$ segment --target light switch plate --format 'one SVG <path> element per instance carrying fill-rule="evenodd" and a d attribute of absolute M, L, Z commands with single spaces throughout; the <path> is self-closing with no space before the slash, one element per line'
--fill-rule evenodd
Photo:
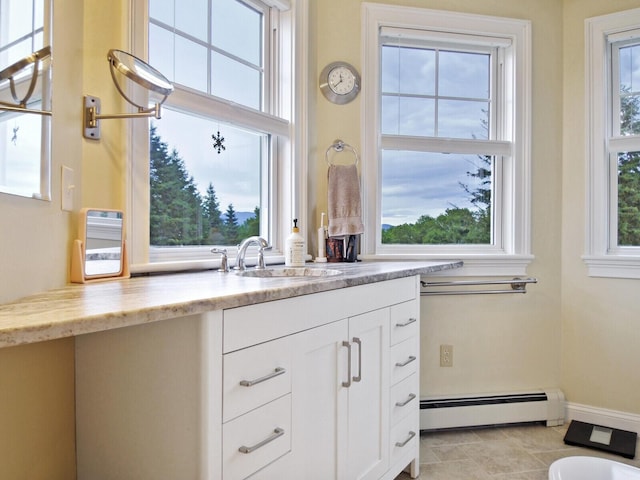
<path fill-rule="evenodd" d="M 74 171 L 69 167 L 63 165 L 62 168 L 61 191 L 61 207 L 63 211 L 73 211 L 73 201 L 75 185 L 74 182 Z"/>

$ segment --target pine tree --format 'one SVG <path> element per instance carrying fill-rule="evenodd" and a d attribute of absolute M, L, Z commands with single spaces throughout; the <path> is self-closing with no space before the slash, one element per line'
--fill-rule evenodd
<path fill-rule="evenodd" d="M 246 238 L 252 236 L 256 236 L 260 234 L 260 209 L 257 205 L 254 209 L 254 216 L 249 218 L 239 227 L 238 234 L 240 238 Z"/>
<path fill-rule="evenodd" d="M 183 161 L 175 149 L 170 152 L 167 143 L 162 141 L 153 125 L 150 132 L 150 241 L 151 245 L 165 246 L 170 245 L 189 245 L 201 243 L 202 235 L 202 201 L 196 187 L 193 177 L 189 176 Z"/>
<path fill-rule="evenodd" d="M 222 213 L 220 210 L 220 206 L 212 183 L 209 183 L 203 205 L 203 215 L 206 228 L 205 235 L 206 243 L 214 245 L 225 245 L 224 224 L 222 217 Z"/>
<path fill-rule="evenodd" d="M 229 205 L 225 213 L 224 230 L 225 237 L 226 243 L 230 245 L 236 245 L 239 241 L 239 230 L 238 221 L 235 210 L 233 204 L 229 204 Z"/>

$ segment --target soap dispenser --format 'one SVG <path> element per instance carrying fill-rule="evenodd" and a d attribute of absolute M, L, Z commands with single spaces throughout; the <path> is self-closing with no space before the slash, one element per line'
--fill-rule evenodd
<path fill-rule="evenodd" d="M 305 244 L 303 236 L 299 233 L 299 229 L 297 225 L 297 219 L 293 220 L 294 225 L 292 229 L 292 233 L 287 237 L 285 247 L 285 266 L 298 267 L 304 266 L 305 262 L 304 256 L 305 254 Z"/>

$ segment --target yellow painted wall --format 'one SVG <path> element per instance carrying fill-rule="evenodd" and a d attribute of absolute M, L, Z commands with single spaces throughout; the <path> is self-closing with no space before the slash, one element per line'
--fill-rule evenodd
<path fill-rule="evenodd" d="M 484 297 L 430 297 L 423 299 L 423 394 L 488 392 L 550 386 L 562 386 L 569 401 L 640 414 L 637 366 L 640 362 L 637 281 L 588 278 L 580 257 L 584 240 L 584 126 L 583 21 L 585 17 L 640 6 L 640 0 L 605 2 L 598 0 L 429 0 L 389 0 L 384 3 L 529 19 L 533 26 L 533 177 L 532 246 L 536 258 L 528 272 L 541 282 L 528 287 L 528 294 Z M 103 140 L 97 144 L 81 138 L 81 101 L 83 93 L 101 96 L 104 112 L 119 111 L 123 107 L 112 86 L 105 57 L 109 48 L 127 48 L 128 27 L 124 22 L 128 1 L 68 0 L 55 2 L 54 50 L 53 201 L 49 203 L 1 195 L 0 221 L 4 228 L 0 240 L 0 303 L 66 284 L 68 272 L 68 253 L 77 228 L 75 215 L 60 211 L 60 165 L 72 166 L 81 181 L 75 193 L 76 210 L 83 206 L 121 208 L 125 207 L 125 123 L 115 120 L 103 122 Z M 0 448 L 0 477 L 39 479 L 74 478 L 73 453 L 73 339 L 0 350 L 0 429 L 3 433 Z M 323 151 L 338 137 L 360 149 L 360 98 L 342 107 L 326 102 L 315 86 L 318 72 L 330 61 L 341 59 L 361 68 L 360 31 L 360 0 L 310 0 L 312 80 L 314 98 L 310 99 L 313 127 L 309 154 L 310 228 L 314 227 L 326 205 L 326 169 Z M 439 368 L 437 353 L 440 343 L 454 344 L 454 367 Z"/>
<path fill-rule="evenodd" d="M 583 252 L 585 233 L 585 185 L 587 161 L 585 150 L 585 125 L 584 22 L 586 18 L 640 7 L 639 0 L 617 0 L 613 2 L 602 2 L 598 0 L 565 0 L 563 45 L 565 51 L 564 78 L 564 116 L 566 120 L 564 132 L 562 202 L 564 208 L 562 231 L 562 316 L 563 322 L 562 365 L 562 385 L 570 402 L 640 414 L 640 319 L 639 280 L 590 278 L 580 257 Z"/>
<path fill-rule="evenodd" d="M 124 128 L 117 120 L 103 126 L 103 142 L 90 142 L 82 138 L 82 96 L 86 93 L 102 97 L 103 111 L 113 112 L 123 108 L 113 87 L 106 56 L 108 48 L 127 48 L 128 26 L 123 27 L 128 1 L 71 0 L 54 1 L 53 38 L 52 197 L 52 202 L 46 202 L 0 194 L 0 223 L 3 227 L 0 237 L 0 302 L 4 303 L 35 293 L 65 285 L 68 280 L 69 252 L 77 230 L 77 211 L 84 206 L 123 208 L 125 203 L 124 146 Z M 69 480 L 75 477 L 74 339 L 62 340 L 0 349 L 0 479 Z M 75 212 L 63 212 L 61 208 L 60 182 L 62 164 L 71 167 L 75 175 Z"/>
<path fill-rule="evenodd" d="M 536 257 L 528 273 L 538 278 L 540 283 L 529 287 L 526 295 L 426 297 L 422 301 L 422 356 L 421 395 L 436 395 L 460 393 L 485 393 L 560 386 L 560 319 L 561 265 L 560 250 L 562 150 L 562 2 L 555 0 L 506 1 L 501 0 L 473 1 L 445 0 L 388 0 L 381 3 L 455 11 L 532 20 L 533 39 L 532 198 L 532 250 Z M 313 0 L 317 13 L 314 28 L 317 36 L 312 43 L 317 49 L 316 76 L 327 63 L 343 59 L 361 68 L 361 49 L 360 0 Z M 315 149 L 310 156 L 313 191 L 310 201 L 309 219 L 317 223 L 320 211 L 326 211 L 326 167 L 323 153 L 335 138 L 340 138 L 360 149 L 360 97 L 350 104 L 339 106 L 325 100 L 315 87 L 317 105 Z M 454 345 L 454 366 L 445 368 L 439 367 L 439 344 Z"/>

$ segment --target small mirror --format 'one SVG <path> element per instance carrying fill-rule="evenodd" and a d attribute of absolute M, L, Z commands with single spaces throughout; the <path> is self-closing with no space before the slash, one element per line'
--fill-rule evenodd
<path fill-rule="evenodd" d="M 122 211 L 103 209 L 83 209 L 80 214 L 79 238 L 74 243 L 74 250 L 72 254 L 72 262 L 71 281 L 77 283 L 84 283 L 91 280 L 117 277 L 121 278 L 129 276 L 124 230 L 123 215 Z"/>
<path fill-rule="evenodd" d="M 88 139 L 99 140 L 101 135 L 99 121 L 105 119 L 130 118 L 146 118 L 153 117 L 161 119 L 161 106 L 174 89 L 170 81 L 156 69 L 140 59 L 124 51 L 113 49 L 108 52 L 107 58 L 109 62 L 111 75 L 116 88 L 123 98 L 138 109 L 136 113 L 101 114 L 101 102 L 98 97 L 86 95 L 83 100 L 84 112 L 83 117 L 84 137 Z M 140 97 L 150 101 L 149 95 L 159 97 L 154 99 L 155 105 L 150 107 L 141 104 L 133 100 L 133 89 L 128 88 L 127 79 L 145 90 L 145 94 Z"/>

